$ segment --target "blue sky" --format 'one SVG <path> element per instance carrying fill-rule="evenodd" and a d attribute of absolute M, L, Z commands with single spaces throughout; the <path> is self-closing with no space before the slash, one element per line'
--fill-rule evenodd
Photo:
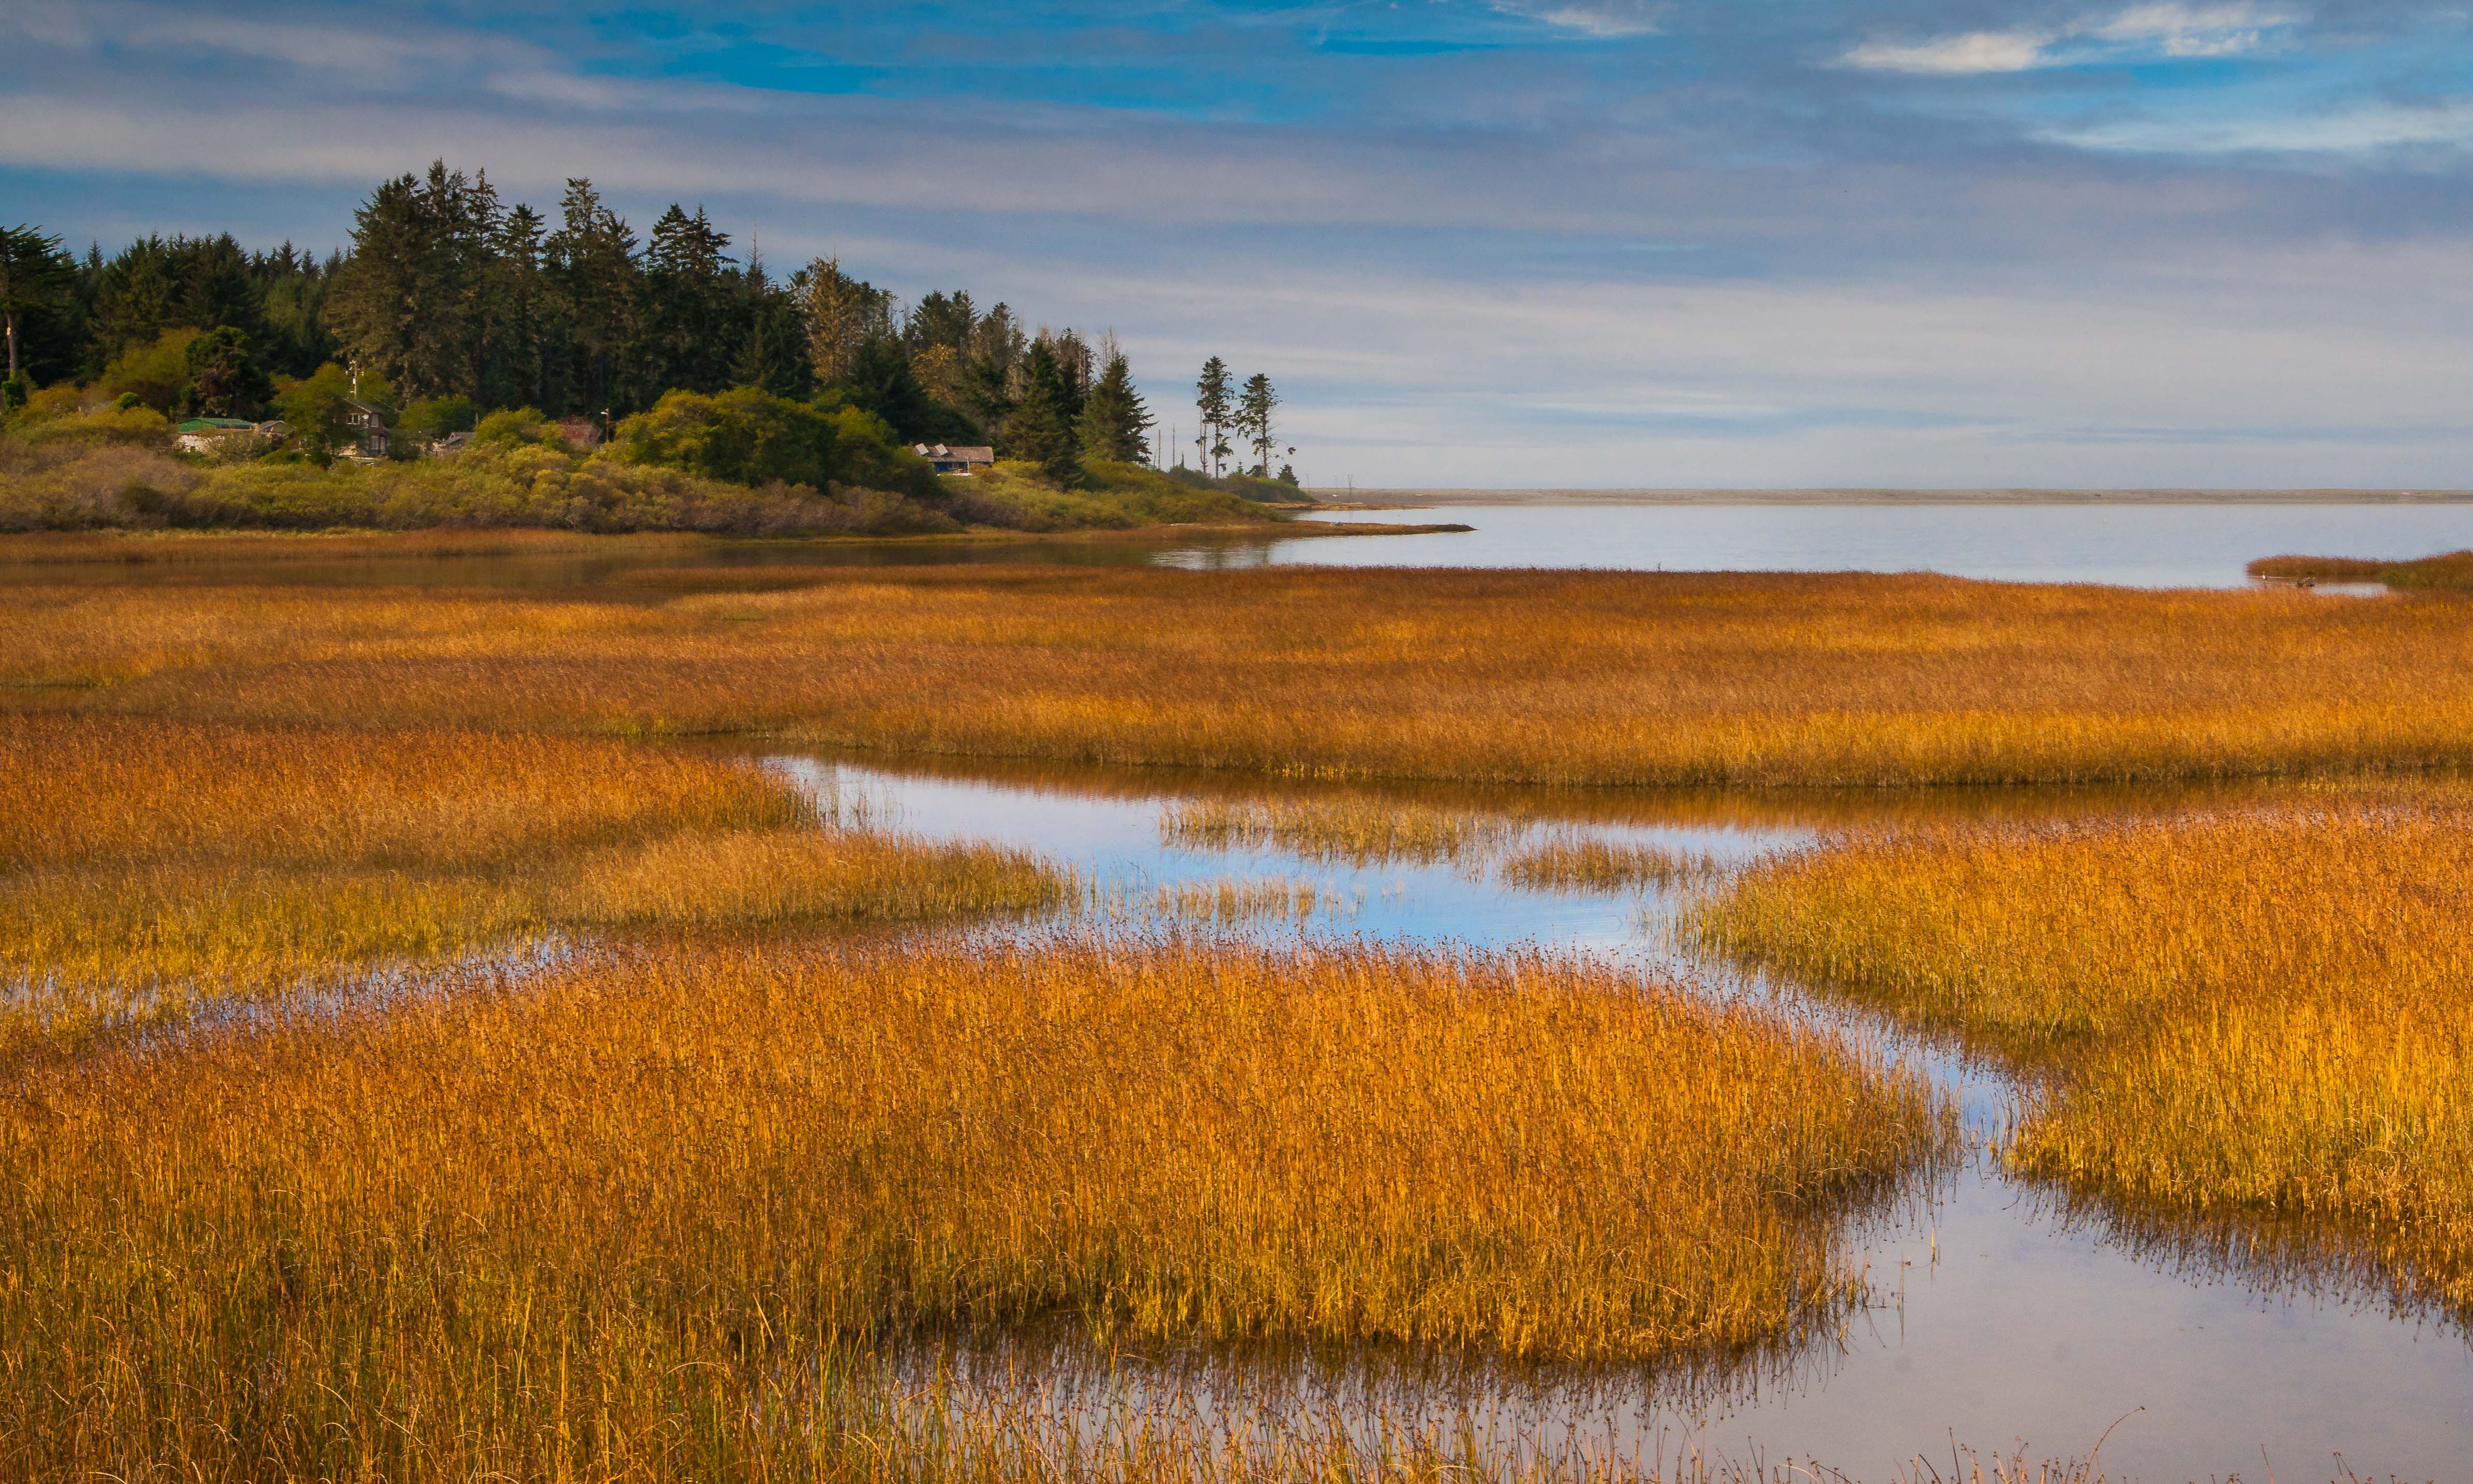
<path fill-rule="evenodd" d="M 590 176 L 642 226 L 670 200 L 701 204 L 780 268 L 827 252 L 905 298 L 958 285 L 1051 323 L 1117 331 L 1158 406 L 1188 428 L 1191 369 L 1214 351 L 1282 386 L 1303 473 L 1329 482 L 1551 486 L 2473 486 L 2473 8 L 2356 0 L 2143 0 L 2000 4 L 1947 0 L 1389 0 L 1380 3 L 657 6 L 156 4 L 146 0 L 0 0 L 0 214 L 110 247 L 146 230 L 231 229 L 252 244 L 336 244 L 372 183 L 442 156 L 546 208 L 568 175 Z"/>

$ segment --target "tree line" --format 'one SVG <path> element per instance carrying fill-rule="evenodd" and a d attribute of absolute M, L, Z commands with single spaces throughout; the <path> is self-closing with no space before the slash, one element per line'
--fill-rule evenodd
<path fill-rule="evenodd" d="M 356 210 L 349 250 L 320 258 L 291 247 L 251 253 L 229 237 L 146 237 L 107 258 L 97 247 L 78 260 L 36 227 L 0 230 L 0 312 L 6 312 L 11 379 L 0 395 L 21 405 L 33 385 L 106 383 L 176 416 L 257 416 L 312 380 L 324 399 L 375 389 L 391 413 L 418 409 L 419 431 L 450 432 L 492 409 L 522 408 L 613 422 L 678 390 L 709 395 L 735 388 L 874 415 L 903 442 L 990 444 L 1070 484 L 1085 458 L 1160 463 L 1151 418 L 1115 338 L 1026 326 L 1005 302 L 982 309 L 967 290 L 933 291 L 908 306 L 825 256 L 780 277 L 751 250 L 742 262 L 705 211 L 672 203 L 641 238 L 586 179 L 569 180 L 554 217 L 503 198 L 488 178 L 437 163 L 381 183 Z M 1204 371 L 1202 467 L 1216 475 L 1241 451 L 1257 477 L 1269 477 L 1275 394 L 1261 374 L 1238 387 L 1216 356 Z"/>

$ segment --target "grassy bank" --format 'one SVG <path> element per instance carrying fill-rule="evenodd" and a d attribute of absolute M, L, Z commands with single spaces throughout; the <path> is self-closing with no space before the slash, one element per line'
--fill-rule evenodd
<path fill-rule="evenodd" d="M 804 1476 L 830 1416 L 836 1355 L 920 1326 L 1022 1323 L 1052 1315 L 1126 1337 L 1412 1341 L 1492 1356 L 1631 1358 L 1730 1350 L 1832 1321 L 1859 1285 L 1829 1239 L 1836 1213 L 1949 1137 L 1921 1087 L 1839 1044 L 1604 968 L 1548 956 L 1209 947 L 1165 937 L 622 953 L 524 981 L 468 975 L 455 996 L 258 1033 L 231 1028 L 147 1056 L 106 1054 L 36 1075 L 0 1111 L 1 1327 L 16 1337 L 0 1368 L 0 1459 L 27 1474 L 619 1477 Z"/>
<path fill-rule="evenodd" d="M 2165 1210 L 2308 1219 L 2376 1256 L 2409 1288 L 2473 1313 L 2473 815 L 2452 803 L 2353 803 L 2089 826 L 1939 832 L 1826 850 L 1754 869 L 1704 910 L 1700 930 L 1719 949 L 1972 1040 L 2035 1072 L 2037 1088 L 2007 1156 L 2019 1169 Z"/>
<path fill-rule="evenodd" d="M 21 980 L 0 1006 L 0 1062 L 187 1014 L 211 1000 L 263 994 L 355 966 L 394 959 L 424 961 L 564 926 L 745 926 L 813 921 L 911 921 L 1058 901 L 1065 883 L 1017 851 L 928 844 L 823 826 L 794 790 L 746 765 L 604 741 L 471 730 L 280 728 L 0 714 L 0 972 Z"/>
<path fill-rule="evenodd" d="M 898 752 L 1260 770 L 1292 775 L 1588 784 L 1886 785 L 2149 780 L 2426 768 L 2473 761 L 2473 608 L 2444 595 L 2341 605 L 2294 592 L 2167 592 L 1980 584 L 1927 576 L 1267 570 L 1218 572 L 1013 567 L 820 570 L 794 591 L 686 595 L 654 605 L 534 594 L 115 585 L 0 586 L 0 705 L 283 723 L 513 727 L 598 733 L 753 732 Z"/>
<path fill-rule="evenodd" d="M 2473 551 L 2461 551 L 2401 562 L 2283 555 L 2251 562 L 2246 568 L 2251 576 L 2295 582 L 2377 583 L 2397 589 L 2473 590 Z"/>

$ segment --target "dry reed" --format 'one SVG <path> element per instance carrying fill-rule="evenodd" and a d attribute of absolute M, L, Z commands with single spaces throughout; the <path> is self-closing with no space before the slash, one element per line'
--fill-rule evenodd
<path fill-rule="evenodd" d="M 2279 556 L 2251 562 L 2247 568 L 2250 575 L 2273 580 L 2351 583 L 2379 583 L 2393 588 L 2473 589 L 2473 551 L 2458 551 L 2417 559 L 2399 561 L 2295 556 Z"/>
<path fill-rule="evenodd" d="M 1527 824 L 1497 812 L 1439 808 L 1411 802 L 1367 798 L 1309 798 L 1245 802 L 1191 801 L 1171 805 L 1161 818 L 1163 843 L 1190 850 L 1255 850 L 1270 848 L 1308 859 L 1365 866 L 1395 863 L 1417 864 L 1481 859 L 1528 828 Z"/>
<path fill-rule="evenodd" d="M 1104 1337 L 1405 1342 L 1491 1356 L 1626 1358 L 1724 1352 L 1830 1324 L 1861 1290 L 1831 1236 L 1840 1210 L 1946 1145 L 1952 1125 L 1916 1080 L 1825 1038 L 1579 960 L 1069 937 L 1020 945 L 967 939 L 620 954 L 519 978 L 470 971 L 439 995 L 262 1028 L 236 1024 L 33 1069 L 0 1111 L 0 1472 L 132 1477 L 878 1477 L 844 1368 L 852 1350 L 924 1326 L 1071 1320 Z"/>
<path fill-rule="evenodd" d="M 1701 931 L 1732 953 L 1961 1033 L 2043 1072 L 2007 1156 L 2020 1169 L 2167 1209 L 2322 1222 L 2341 1244 L 2365 1246 L 2409 1290 L 2473 1312 L 2473 819 L 2462 807 L 2365 802 L 2077 827 L 1944 833 L 1830 850 L 1754 869 L 1700 913 Z"/>
<path fill-rule="evenodd" d="M 13 980 L 0 1003 L 0 1062 L 34 1047 L 73 1048 L 103 1030 L 145 1024 L 220 997 L 267 993 L 336 969 L 389 958 L 430 958 L 562 925 L 762 923 L 815 918 L 902 920 L 1056 903 L 1068 883 L 1027 855 L 977 846 L 943 846 L 821 827 L 800 794 L 745 763 L 589 739 L 441 730 L 265 729 L 99 717 L 0 716 L 0 974 Z"/>
<path fill-rule="evenodd" d="M 1538 891 L 1617 893 L 1647 886 L 1669 888 L 1709 879 L 1718 872 L 1717 861 L 1706 852 L 1688 853 L 1658 846 L 1579 837 L 1542 842 L 1503 860 L 1497 870 L 1503 880 L 1522 889 Z"/>
<path fill-rule="evenodd" d="M 2145 591 L 1971 583 L 1928 576 L 1267 570 L 1202 572 L 1020 566 L 831 570 L 795 592 L 692 595 L 657 603 L 395 590 L 18 585 L 0 588 L 0 691 L 12 705 L 284 722 L 509 726 L 612 733 L 766 732 L 829 745 L 932 754 L 1253 769 L 1294 775 L 1585 784 L 1890 784 L 2195 778 L 2416 768 L 2473 761 L 2473 608 L 2448 595 L 2341 605 L 2298 592 Z"/>

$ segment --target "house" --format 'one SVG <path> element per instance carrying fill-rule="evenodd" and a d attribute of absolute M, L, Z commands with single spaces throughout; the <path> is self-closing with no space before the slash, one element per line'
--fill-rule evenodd
<path fill-rule="evenodd" d="M 374 404 L 353 396 L 347 397 L 345 418 L 346 443 L 336 450 L 336 457 L 351 460 L 381 460 L 389 457 L 391 437 L 384 411 Z"/>
<path fill-rule="evenodd" d="M 914 452 L 930 462 L 936 474 L 971 475 L 976 468 L 992 467 L 995 461 L 993 448 L 988 446 L 952 446 L 941 443 L 932 445 L 923 443 L 914 445 Z"/>
<path fill-rule="evenodd" d="M 602 428 L 591 419 L 580 416 L 571 416 L 555 419 L 551 423 L 568 443 L 576 448 L 588 450 L 598 446 L 602 440 Z"/>
<path fill-rule="evenodd" d="M 183 452 L 202 453 L 211 452 L 239 438 L 260 436 L 260 425 L 246 419 L 228 418 L 192 418 L 176 424 L 175 447 Z"/>
<path fill-rule="evenodd" d="M 431 442 L 428 445 L 427 452 L 429 457 L 447 457 L 461 453 L 471 444 L 472 433 L 468 431 L 459 431 L 447 434 Z"/>

